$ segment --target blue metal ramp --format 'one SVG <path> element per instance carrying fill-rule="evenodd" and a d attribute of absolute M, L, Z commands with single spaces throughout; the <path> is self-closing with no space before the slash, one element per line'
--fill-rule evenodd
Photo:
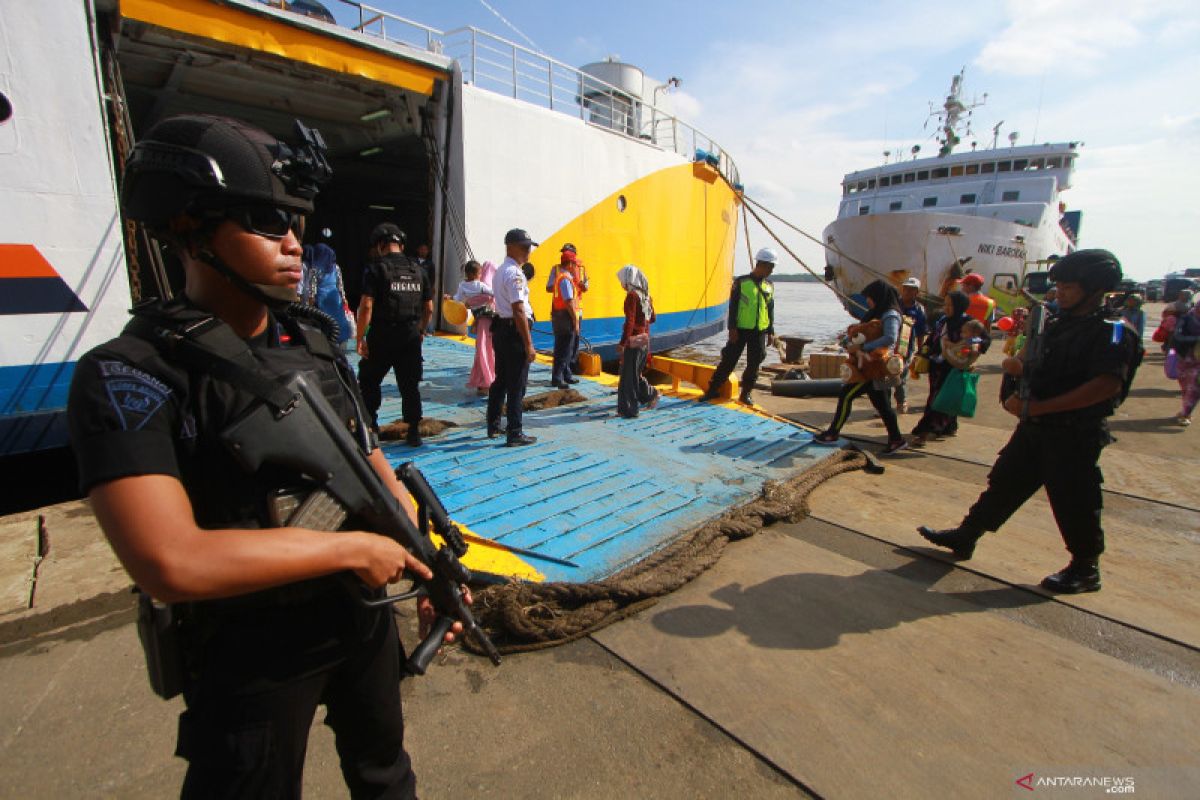
<path fill-rule="evenodd" d="M 425 373 L 421 388 L 425 416 L 456 424 L 415 450 L 400 442 L 383 446 L 390 463 L 417 462 L 455 520 L 479 536 L 577 564 L 575 568 L 534 557 L 522 558 L 543 580 L 584 581 L 600 579 L 660 548 L 688 530 L 757 495 L 764 480 L 785 478 L 818 463 L 830 451 L 811 446 L 812 435 L 794 426 L 741 409 L 701 403 L 682 397 L 664 396 L 658 407 L 630 420 L 616 415 L 615 381 L 608 376 L 576 384 L 585 402 L 525 414 L 525 431 L 539 438 L 534 446 L 506 448 L 501 437 L 490 441 L 485 434 L 486 399 L 465 386 L 474 353 L 470 340 L 428 338 L 424 347 Z M 400 418 L 400 398 L 389 375 L 379 417 L 382 424 Z M 550 367 L 539 362 L 531 366 L 528 396 L 550 390 Z"/>

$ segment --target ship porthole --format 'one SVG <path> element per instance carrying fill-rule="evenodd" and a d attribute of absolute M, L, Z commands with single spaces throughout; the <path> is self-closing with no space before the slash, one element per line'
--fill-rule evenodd
<path fill-rule="evenodd" d="M 619 212 L 625 211 L 627 206 L 627 201 L 625 195 L 619 195 L 617 199 L 617 208 Z"/>
<path fill-rule="evenodd" d="M 10 100 L 2 93 L 0 93 L 0 125 L 6 122 L 11 118 L 13 109 Z"/>

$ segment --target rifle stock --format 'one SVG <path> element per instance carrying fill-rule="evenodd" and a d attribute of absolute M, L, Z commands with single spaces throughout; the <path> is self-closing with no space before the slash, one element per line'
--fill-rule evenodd
<path fill-rule="evenodd" d="M 431 510 L 435 527 L 447 542 L 436 549 L 426 530 L 418 530 L 323 395 L 299 372 L 290 377 L 285 387 L 296 397 L 291 408 L 278 415 L 263 403 L 222 432 L 221 438 L 239 463 L 251 473 L 268 464 L 284 467 L 305 477 L 338 502 L 345 515 L 358 519 L 366 529 L 395 540 L 433 572 L 431 580 L 418 580 L 419 590 L 389 596 L 384 590 L 375 597 L 358 596 L 363 605 L 379 607 L 424 594 L 429 597 L 438 615 L 429 635 L 412 652 L 406 666 L 410 674 L 423 675 L 455 620 L 463 624 L 463 635 L 471 637 L 496 665 L 500 663 L 500 654 L 476 622 L 462 595 L 461 586 L 469 582 L 471 575 L 458 559 L 466 552 L 466 544 L 450 530 L 457 531 L 441 503 L 414 465 L 408 464 L 402 472 L 419 476 L 420 492 L 415 492 L 424 517 Z M 312 519 L 330 520 L 329 513 L 317 503 L 304 502 L 286 524 L 307 527 L 306 511 L 314 508 Z"/>

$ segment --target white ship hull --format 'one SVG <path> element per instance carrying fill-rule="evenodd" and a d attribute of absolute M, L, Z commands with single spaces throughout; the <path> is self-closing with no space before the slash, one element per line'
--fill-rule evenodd
<path fill-rule="evenodd" d="M 1027 273 L 1044 269 L 1048 256 L 1067 253 L 1071 244 L 1056 221 L 1036 228 L 998 219 L 949 213 L 906 213 L 867 215 L 840 219 L 825 227 L 826 263 L 832 267 L 833 279 L 840 290 L 851 296 L 877 278 L 884 277 L 897 284 L 910 276 L 919 278 L 926 293 L 937 295 L 953 264 L 966 258 L 965 270 L 983 275 L 987 291 L 1004 311 L 1019 303 L 1021 281 Z"/>

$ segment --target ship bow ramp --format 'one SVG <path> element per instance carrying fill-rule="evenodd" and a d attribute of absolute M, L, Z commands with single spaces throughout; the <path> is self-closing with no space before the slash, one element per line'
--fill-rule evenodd
<path fill-rule="evenodd" d="M 480 542 L 472 545 L 466 561 L 476 571 L 539 581 L 592 582 L 629 566 L 710 519 L 759 495 L 766 480 L 787 478 L 818 464 L 830 451 L 811 446 L 812 435 L 798 427 L 742 409 L 701 403 L 679 396 L 664 396 L 658 407 L 630 420 L 617 416 L 614 380 L 583 380 L 575 386 L 583 401 L 525 414 L 524 429 L 539 439 L 533 447 L 506 448 L 502 438 L 489 440 L 485 433 L 486 399 L 464 387 L 474 353 L 469 340 L 426 339 L 424 380 L 421 389 L 425 417 L 455 423 L 416 451 L 402 443 L 384 444 L 384 451 L 393 465 L 412 460 L 423 470 L 455 521 L 477 536 L 532 553 L 520 556 Z M 401 417 L 400 397 L 394 386 L 386 386 L 379 418 L 382 425 Z M 529 397 L 550 389 L 550 367 L 540 360 L 530 368 Z"/>

